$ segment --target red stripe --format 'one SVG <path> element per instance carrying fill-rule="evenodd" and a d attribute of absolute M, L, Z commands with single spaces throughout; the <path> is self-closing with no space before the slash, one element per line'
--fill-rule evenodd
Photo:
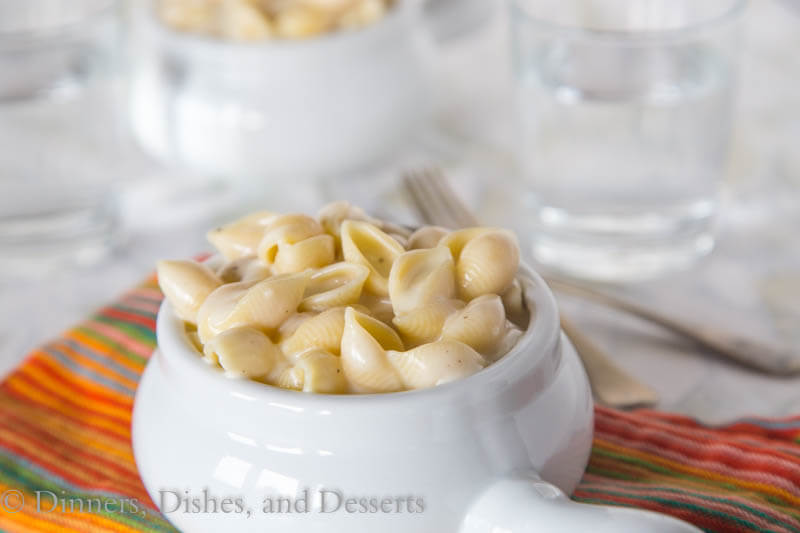
<path fill-rule="evenodd" d="M 43 358 L 38 358 L 31 361 L 29 365 L 39 368 L 42 372 L 84 398 L 122 409 L 132 409 L 133 403 L 133 399 L 123 402 L 116 400 L 79 384 L 78 379 L 83 377 L 72 373 L 76 380 L 68 380 L 62 375 L 56 372 L 48 361 Z M 98 386 L 104 386 L 98 383 Z"/>
<path fill-rule="evenodd" d="M 76 410 L 90 413 L 95 417 L 104 419 L 114 423 L 118 424 L 120 428 L 129 431 L 130 427 L 130 420 L 121 419 L 114 416 L 89 409 L 87 405 L 81 405 L 77 404 L 70 399 L 51 390 L 43 387 L 40 383 L 23 372 L 19 371 L 14 375 L 43 394 L 51 397 L 71 406 Z M 19 369 L 24 371 L 24 368 Z"/>
<path fill-rule="evenodd" d="M 109 489 L 118 492 L 131 491 L 138 494 L 142 491 L 139 481 L 133 484 L 126 483 L 121 480 L 108 477 L 101 472 L 97 473 L 100 479 L 84 481 L 74 477 L 71 473 L 60 467 L 58 463 L 40 455 L 39 456 L 31 455 L 31 450 L 42 450 L 41 444 L 23 438 L 26 442 L 24 449 L 16 444 L 6 441 L 0 441 L 1 445 L 18 456 L 26 458 L 38 466 L 45 469 L 75 485 L 88 489 Z M 87 464 L 81 464 L 80 469 L 87 472 L 94 471 Z M 69 460 L 69 457 L 63 457 L 63 463 L 77 466 Z M 14 436 L 22 437 L 18 433 Z"/>
<path fill-rule="evenodd" d="M 138 475 L 135 467 L 125 468 L 105 458 L 101 451 L 89 452 L 87 448 L 82 448 L 45 429 L 28 424 L 25 420 L 7 413 L 5 417 L 0 419 L 0 424 L 14 434 L 21 436 L 25 433 L 35 442 L 45 442 L 52 451 L 70 459 L 71 464 L 73 458 L 84 457 L 90 460 L 87 464 L 101 468 L 97 472 L 105 473 L 103 469 L 110 470 L 132 480 L 138 480 Z M 8 423 L 12 420 L 16 424 L 12 426 Z M 87 471 L 95 469 L 87 467 Z M 17 431 L 19 427 L 24 431 Z"/>
<path fill-rule="evenodd" d="M 129 446 L 131 440 L 105 428 L 91 424 L 80 418 L 75 417 L 43 404 L 36 402 L 25 396 L 3 383 L 0 386 L 4 395 L 11 397 L 20 403 L 26 404 L 31 408 L 49 413 L 56 418 L 64 418 L 76 425 L 90 429 L 95 432 L 114 439 Z M 2 414 L 3 410 L 0 410 L 0 414 Z"/>
<path fill-rule="evenodd" d="M 82 324 L 82 335 L 91 337 L 97 342 L 107 346 L 111 350 L 115 350 L 120 347 L 145 359 L 150 357 L 155 347 L 147 341 L 140 341 L 132 337 L 115 326 L 96 320 L 91 320 Z"/>
<path fill-rule="evenodd" d="M 619 445 L 646 451 L 655 455 L 663 455 L 670 452 L 678 453 L 682 457 L 673 459 L 683 463 L 692 463 L 706 470 L 722 472 L 735 477 L 743 477 L 735 474 L 748 472 L 762 476 L 769 475 L 782 478 L 787 481 L 795 493 L 800 494 L 800 487 L 793 480 L 800 479 L 800 465 L 782 453 L 744 445 L 728 440 L 722 440 L 718 438 L 714 441 L 704 440 L 697 441 L 673 433 L 640 426 L 636 428 L 621 420 L 614 421 L 606 420 L 596 430 L 596 436 L 606 435 Z M 776 484 L 770 480 L 768 484 Z"/>
<path fill-rule="evenodd" d="M 714 427 L 705 426 L 687 416 L 644 409 L 640 409 L 627 414 L 640 422 L 644 419 L 666 422 L 669 426 L 675 428 L 675 426 L 698 429 L 718 436 L 721 432 L 727 435 L 741 435 L 745 434 L 751 437 L 761 436 L 767 438 L 777 438 L 783 440 L 795 438 L 800 435 L 800 429 L 796 428 L 779 429 L 773 428 L 768 428 L 755 424 L 737 421 L 730 424 Z M 800 415 L 782 418 L 747 417 L 753 420 L 761 420 L 767 423 L 793 423 L 800 422 Z M 606 414 L 612 417 L 617 417 L 621 414 L 607 408 L 597 407 L 598 413 Z"/>
<path fill-rule="evenodd" d="M 684 489 L 680 492 L 675 492 L 676 487 L 651 485 L 615 480 L 611 483 L 608 479 L 594 475 L 586 475 L 581 483 L 580 488 L 581 492 L 597 493 L 609 491 L 624 492 L 634 497 L 654 496 L 666 499 L 691 503 L 708 508 L 723 510 L 729 514 L 749 520 L 766 527 L 770 527 L 770 523 L 758 513 L 760 513 L 774 521 L 781 522 L 791 527 L 797 527 L 800 531 L 800 522 L 790 516 L 785 515 L 779 508 L 741 497 L 736 493 L 713 492 Z M 772 525 L 772 527 L 784 527 Z"/>
<path fill-rule="evenodd" d="M 133 313 L 124 311 L 114 308 L 105 308 L 99 314 L 126 322 L 138 324 L 146 327 L 152 330 L 154 330 L 156 326 L 156 322 L 154 318 L 147 317 Z"/>
<path fill-rule="evenodd" d="M 610 426 L 617 427 L 619 423 L 626 423 L 629 428 L 628 432 L 637 435 L 652 434 L 656 432 L 673 435 L 678 438 L 694 442 L 700 445 L 706 445 L 711 442 L 720 442 L 720 431 L 698 428 L 689 428 L 660 424 L 652 424 L 635 417 L 625 416 L 621 413 L 616 416 L 597 417 L 596 422 L 596 428 L 601 430 Z M 797 457 L 774 450 L 772 442 L 766 440 L 764 447 L 754 445 L 747 442 L 751 435 L 743 436 L 732 435 L 723 440 L 751 453 L 779 457 L 783 460 L 787 460 L 794 463 Z M 618 431 L 611 429 L 609 433 L 617 433 Z M 800 445 L 796 448 L 800 453 Z"/>
<path fill-rule="evenodd" d="M 578 489 L 575 493 L 576 497 L 589 500 L 601 500 L 605 502 L 613 502 L 624 506 L 650 510 L 675 517 L 686 521 L 698 527 L 719 533 L 742 533 L 741 529 L 732 522 L 708 515 L 699 513 L 679 506 L 671 506 L 648 500 L 604 494 L 584 493 Z"/>

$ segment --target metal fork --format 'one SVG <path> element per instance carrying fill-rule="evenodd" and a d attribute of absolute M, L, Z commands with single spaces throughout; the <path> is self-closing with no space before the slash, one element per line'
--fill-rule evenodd
<path fill-rule="evenodd" d="M 634 378 L 615 364 L 603 350 L 587 337 L 562 313 L 561 318 L 562 329 L 572 342 L 583 362 L 596 400 L 600 403 L 614 407 L 652 406 L 658 402 L 658 395 L 653 389 Z M 437 169 L 426 169 L 405 174 L 402 181 L 413 205 L 424 222 L 454 229 L 481 225 L 469 209 L 461 202 L 447 183 L 441 171 Z"/>

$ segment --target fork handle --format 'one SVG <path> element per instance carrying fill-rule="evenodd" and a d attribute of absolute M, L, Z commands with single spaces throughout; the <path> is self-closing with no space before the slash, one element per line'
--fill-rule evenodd
<path fill-rule="evenodd" d="M 652 389 L 634 378 L 617 365 L 590 339 L 585 335 L 566 317 L 562 313 L 561 318 L 562 329 L 574 346 L 582 361 L 594 395 L 598 402 L 611 407 L 626 407 L 649 406 L 655 405 L 658 401 L 658 394 Z"/>
<path fill-rule="evenodd" d="M 546 281 L 552 288 L 588 298 L 651 322 L 687 338 L 698 344 L 742 365 L 773 375 L 786 376 L 800 372 L 800 357 L 785 348 L 758 341 L 730 330 L 704 325 L 697 325 L 673 316 L 669 316 L 629 300 L 617 297 L 611 294 L 578 284 L 548 277 Z"/>

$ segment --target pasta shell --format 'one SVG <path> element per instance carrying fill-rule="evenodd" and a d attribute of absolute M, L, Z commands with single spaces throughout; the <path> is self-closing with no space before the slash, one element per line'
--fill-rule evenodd
<path fill-rule="evenodd" d="M 501 296 L 507 317 L 513 324 L 522 329 L 526 329 L 530 320 L 530 314 L 526 306 L 524 291 L 518 279 L 515 278 L 509 288 Z"/>
<path fill-rule="evenodd" d="M 207 345 L 207 350 L 214 354 L 220 365 L 230 377 L 261 378 L 266 378 L 279 364 L 282 358 L 280 351 L 264 333 L 252 327 L 239 327 L 226 330 L 213 338 Z"/>
<path fill-rule="evenodd" d="M 218 4 L 218 32 L 221 37 L 238 41 L 254 41 L 269 38 L 273 33 L 269 20 L 257 7 L 247 0 L 231 0 Z"/>
<path fill-rule="evenodd" d="M 399 314 L 413 310 L 438 300 L 449 299 L 455 295 L 455 269 L 453 260 L 449 249 L 445 247 L 437 247 L 429 249 L 416 250 L 403 253 L 393 263 L 389 277 L 388 288 L 391 301 L 395 314 Z"/>
<path fill-rule="evenodd" d="M 257 256 L 267 265 L 273 264 L 278 251 L 279 243 L 294 244 L 323 233 L 321 225 L 313 218 L 306 215 L 292 214 L 277 217 L 266 227 L 263 237 L 258 245 Z"/>
<path fill-rule="evenodd" d="M 437 226 L 425 226 L 412 233 L 408 239 L 407 248 L 411 250 L 418 249 L 426 249 L 436 247 L 442 239 L 451 232 L 445 228 Z"/>
<path fill-rule="evenodd" d="M 197 331 L 186 331 L 187 338 L 193 346 L 197 351 L 202 353 L 204 348 L 202 343 L 199 338 Z"/>
<path fill-rule="evenodd" d="M 276 273 L 291 273 L 300 272 L 309 268 L 319 268 L 331 264 L 335 258 L 335 245 L 333 237 L 323 233 L 292 244 L 283 241 L 279 243 L 273 267 Z"/>
<path fill-rule="evenodd" d="M 381 0 L 361 0 L 363 1 L 351 3 L 350 7 L 342 12 L 338 19 L 338 23 L 341 28 L 362 28 L 374 23 L 385 15 L 388 8 L 386 3 Z"/>
<path fill-rule="evenodd" d="M 361 264 L 369 268 L 370 274 L 365 284 L 365 288 L 379 296 L 388 296 L 388 278 L 395 259 L 405 252 L 404 248 L 395 240 L 372 224 L 357 221 L 347 220 L 342 223 L 341 230 L 342 248 L 344 259 L 349 262 Z"/>
<path fill-rule="evenodd" d="M 510 322 L 506 323 L 505 333 L 502 335 L 494 349 L 490 353 L 485 354 L 488 360 L 495 362 L 508 353 L 517 343 L 524 333 L 521 329 L 518 328 Z"/>
<path fill-rule="evenodd" d="M 478 296 L 488 294 L 502 294 L 510 287 L 516 275 L 519 264 L 519 248 L 515 237 L 511 232 L 496 230 L 478 235 L 465 244 L 456 262 L 456 276 L 459 292 L 463 299 L 470 300 Z"/>
<path fill-rule="evenodd" d="M 197 314 L 197 332 L 202 343 L 206 344 L 217 334 L 225 329 L 223 325 L 227 317 L 231 313 L 239 299 L 257 282 L 240 282 L 224 284 L 216 289 L 208 296 L 200 307 Z"/>
<path fill-rule="evenodd" d="M 254 256 L 244 256 L 226 263 L 218 270 L 217 274 L 224 283 L 233 283 L 243 281 L 263 280 L 270 276 L 272 273 L 269 267 L 265 265 Z"/>
<path fill-rule="evenodd" d="M 390 392 L 403 390 L 402 382 L 388 361 L 386 355 L 386 350 L 402 350 L 402 342 L 394 330 L 381 322 L 351 308 L 345 310 L 345 324 L 341 347 L 341 359 L 346 378 L 357 392 Z"/>
<path fill-rule="evenodd" d="M 278 387 L 291 390 L 302 391 L 304 383 L 304 374 L 302 369 L 291 366 L 283 370 L 274 383 Z"/>
<path fill-rule="evenodd" d="M 302 354 L 294 365 L 282 373 L 277 382 L 278 386 L 306 392 L 330 394 L 344 393 L 348 391 L 348 386 L 342 366 L 340 358 L 323 350 L 311 350 Z"/>
<path fill-rule="evenodd" d="M 196 32 L 212 32 L 216 24 L 216 16 L 217 12 L 213 5 L 187 0 L 170 0 L 168 1 L 162 1 L 157 3 L 159 15 L 164 22 L 170 27 L 183 31 Z"/>
<path fill-rule="evenodd" d="M 343 201 L 328 204 L 318 211 L 317 218 L 324 229 L 324 231 L 335 238 L 338 245 L 341 232 L 341 224 L 346 220 L 351 220 L 364 221 L 380 227 L 381 222 L 378 220 L 369 216 L 363 209 Z"/>
<path fill-rule="evenodd" d="M 441 340 L 432 343 L 424 344 L 407 352 L 389 351 L 387 355 L 389 361 L 403 381 L 404 386 L 408 389 L 420 389 L 434 386 L 466 377 L 479 371 L 485 367 L 486 363 L 482 356 L 470 347 L 460 342 L 449 340 Z"/>
<path fill-rule="evenodd" d="M 277 338 L 282 342 L 291 337 L 304 322 L 316 316 L 316 314 L 311 312 L 302 312 L 300 313 L 295 313 L 288 318 L 279 326 Z"/>
<path fill-rule="evenodd" d="M 359 301 L 358 307 L 363 311 L 375 318 L 388 325 L 392 324 L 394 313 L 391 301 L 388 297 L 377 296 L 368 292 L 363 292 Z"/>
<path fill-rule="evenodd" d="M 394 233 L 387 233 L 390 237 L 394 239 L 399 245 L 405 249 L 407 248 L 407 244 L 408 244 L 407 238 L 400 234 Z"/>
<path fill-rule="evenodd" d="M 278 275 L 256 283 L 246 282 L 225 285 L 210 295 L 198 314 L 198 319 L 203 319 L 198 325 L 199 337 L 205 342 L 209 338 L 231 328 L 241 326 L 251 326 L 268 331 L 274 330 L 295 312 L 309 278 L 305 273 Z"/>
<path fill-rule="evenodd" d="M 216 289 L 222 285 L 222 280 L 205 265 L 193 261 L 183 260 L 174 261 L 159 261 L 157 265 L 158 280 L 160 288 L 178 316 L 185 321 L 196 324 L 198 310 L 207 297 Z"/>
<path fill-rule="evenodd" d="M 335 237 L 338 245 L 341 229 L 341 224 L 346 220 L 351 220 L 367 222 L 390 234 L 401 243 L 409 237 L 411 233 L 407 228 L 369 216 L 363 209 L 344 201 L 339 201 L 328 204 L 318 211 L 317 218 L 327 233 Z"/>
<path fill-rule="evenodd" d="M 291 315 L 295 312 L 301 300 L 308 281 L 308 275 L 302 274 L 287 274 L 277 275 L 259 282 L 251 287 L 236 305 L 228 320 L 242 323 L 251 324 L 266 330 L 271 330 L 276 328 Z"/>
<path fill-rule="evenodd" d="M 442 329 L 442 338 L 459 341 L 471 347 L 482 354 L 490 353 L 495 349 L 506 330 L 506 322 L 505 311 L 500 297 L 496 295 L 484 295 L 474 299 L 463 309 L 447 318 Z"/>
<path fill-rule="evenodd" d="M 340 262 L 321 269 L 310 276 L 300 307 L 301 311 L 322 311 L 330 308 L 349 305 L 358 302 L 364 285 L 369 275 L 369 269 L 362 265 Z"/>
<path fill-rule="evenodd" d="M 468 228 L 451 232 L 442 237 L 439 245 L 448 247 L 451 251 L 453 259 L 457 261 L 465 245 L 470 241 L 479 235 L 492 231 L 492 228 L 478 227 Z"/>
<path fill-rule="evenodd" d="M 336 355 L 340 354 L 340 349 L 345 321 L 344 317 L 345 313 L 345 308 L 333 308 L 306 320 L 299 326 L 293 335 L 286 340 L 282 347 L 286 353 L 291 354 L 302 352 L 311 348 L 321 349 Z"/>
<path fill-rule="evenodd" d="M 229 262 L 250 255 L 255 255 L 258 245 L 263 237 L 266 227 L 279 216 L 275 214 L 264 210 L 247 216 L 213 230 L 207 234 L 207 239 Z"/>
<path fill-rule="evenodd" d="M 396 316 L 392 322 L 401 335 L 406 345 L 415 346 L 437 340 L 440 336 L 445 322 L 449 316 L 465 306 L 460 300 L 442 300 Z"/>
<path fill-rule="evenodd" d="M 391 235 L 400 241 L 400 240 L 407 241 L 413 232 L 408 227 L 388 221 L 379 221 L 379 224 L 374 224 L 386 233 Z"/>
<path fill-rule="evenodd" d="M 275 29 L 278 36 L 284 38 L 308 38 L 322 33 L 326 31 L 331 27 L 333 20 L 330 14 L 322 10 L 318 9 L 298 3 L 294 3 L 277 12 L 275 19 Z"/>

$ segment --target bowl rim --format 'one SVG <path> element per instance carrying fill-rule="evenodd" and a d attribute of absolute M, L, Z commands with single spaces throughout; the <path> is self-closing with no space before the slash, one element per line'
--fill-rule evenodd
<path fill-rule="evenodd" d="M 606 29 L 580 26 L 575 24 L 553 22 L 532 14 L 526 9 L 521 0 L 510 0 L 511 7 L 524 18 L 524 24 L 531 24 L 541 29 L 558 32 L 573 39 L 591 41 L 616 42 L 631 45 L 667 43 L 689 39 L 706 31 L 710 31 L 740 20 L 742 15 L 749 6 L 751 0 L 730 0 L 727 8 L 714 15 L 682 27 L 669 28 L 652 30 L 634 30 Z"/>
<path fill-rule="evenodd" d="M 157 14 L 153 12 L 153 0 L 147 0 L 148 5 L 142 14 L 145 18 L 147 26 L 154 31 L 158 37 L 179 48 L 195 47 L 203 53 L 262 53 L 295 50 L 308 50 L 353 42 L 379 34 L 387 26 L 401 19 L 411 8 L 412 0 L 394 0 L 393 4 L 379 20 L 360 28 L 327 31 L 315 36 L 294 39 L 286 38 L 265 39 L 252 41 L 239 41 L 211 36 L 196 32 L 182 31 L 171 27 L 162 21 Z"/>
<path fill-rule="evenodd" d="M 56 38 L 74 38 L 87 39 L 85 35 L 79 35 L 88 25 L 100 23 L 104 20 L 116 16 L 121 7 L 123 0 L 94 0 L 95 5 L 86 8 L 79 17 L 57 24 L 6 31 L 0 30 L 0 49 L 15 44 L 22 44 L 37 43 Z"/>
<path fill-rule="evenodd" d="M 536 377 L 535 383 L 541 389 L 551 383 L 560 364 L 562 352 L 560 344 L 561 331 L 558 309 L 552 293 L 541 276 L 528 266 L 521 263 L 517 277 L 524 286 L 524 293 L 530 312 L 530 321 L 527 329 L 509 352 L 496 362 L 476 373 L 461 379 L 429 388 L 387 393 L 353 394 L 333 394 L 311 393 L 285 389 L 243 378 L 228 377 L 222 369 L 213 367 L 204 360 L 187 335 L 183 321 L 177 317 L 168 301 L 164 300 L 157 316 L 158 354 L 163 358 L 162 365 L 174 366 L 181 379 L 198 379 L 208 386 L 217 388 L 230 396 L 250 402 L 258 402 L 292 411 L 370 408 L 400 403 L 404 406 L 423 404 L 428 408 L 442 402 L 450 402 L 454 398 L 482 395 L 489 390 L 500 392 L 511 389 L 512 385 L 532 376 Z M 535 395 L 541 390 L 525 388 L 525 395 Z M 149 364 L 153 364 L 158 357 L 151 357 Z"/>

